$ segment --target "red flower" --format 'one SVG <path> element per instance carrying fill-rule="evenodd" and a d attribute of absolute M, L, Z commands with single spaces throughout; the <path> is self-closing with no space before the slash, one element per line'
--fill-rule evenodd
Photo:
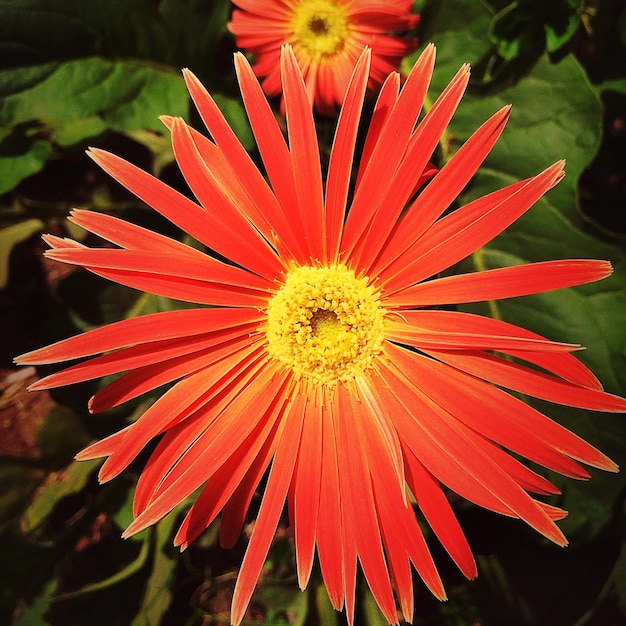
<path fill-rule="evenodd" d="M 91 411 L 103 411 L 170 382 L 174 384 L 135 423 L 84 450 L 77 458 L 108 457 L 99 475 L 104 482 L 121 473 L 152 438 L 163 435 L 139 478 L 128 536 L 154 524 L 202 485 L 203 489 L 182 523 L 174 542 L 185 548 L 222 512 L 221 542 L 231 547 L 239 536 L 251 498 L 269 467 L 266 488 L 234 592 L 232 622 L 241 622 L 287 500 L 301 587 L 307 584 L 316 550 L 332 603 L 353 621 L 357 559 L 384 615 L 393 624 L 397 619 L 394 591 L 406 620 L 413 618 L 412 565 L 438 599 L 446 596 L 408 496 L 412 493 L 422 515 L 467 578 L 477 575 L 473 556 L 444 493 L 444 486 L 485 508 L 522 520 L 559 545 L 567 543 L 555 522 L 566 513 L 531 496 L 558 493 L 553 484 L 518 461 L 509 451 L 570 477 L 589 478 L 581 463 L 610 471 L 618 469 L 604 454 L 501 388 L 569 406 L 605 411 L 626 411 L 626 401 L 603 391 L 595 376 L 570 354 L 579 346 L 554 342 L 505 322 L 435 307 L 531 294 L 600 280 L 612 272 L 608 262 L 589 260 L 552 261 L 440 278 L 431 277 L 477 250 L 514 221 L 564 176 L 561 162 L 534 177 L 505 187 L 441 217 L 481 164 L 502 131 L 510 111 L 506 106 L 485 122 L 413 201 L 411 194 L 467 86 L 469 68 L 464 66 L 418 125 L 418 118 L 434 65 L 434 47 L 427 46 L 399 92 L 399 76 L 391 73 L 381 90 L 360 161 L 354 191 L 350 191 L 355 141 L 369 73 L 370 53 L 365 50 L 355 67 L 339 119 L 324 185 L 310 100 L 292 49 L 283 48 L 281 66 L 289 143 L 284 139 L 247 61 L 240 53 L 235 60 L 241 90 L 270 184 L 258 171 L 206 91 L 188 70 L 187 85 L 212 138 L 208 139 L 179 119 L 166 118 L 178 163 L 198 202 L 191 201 L 155 178 L 110 153 L 92 149 L 91 157 L 128 189 L 210 249 L 233 261 L 232 265 L 176 241 L 108 215 L 74 210 L 71 220 L 119 247 L 96 249 L 49 235 L 49 256 L 137 289 L 210 307 L 159 313 L 114 323 L 19 357 L 19 363 L 42 364 L 94 356 L 34 384 L 40 390 L 126 371 L 92 398 Z"/>
<path fill-rule="evenodd" d="M 397 69 L 402 59 L 416 48 L 416 39 L 391 35 L 412 30 L 418 24 L 419 16 L 411 14 L 412 4 L 410 0 L 302 0 L 233 0 L 237 8 L 233 12 L 229 28 L 235 36 L 237 45 L 255 56 L 255 75 L 263 78 L 262 85 L 269 97 L 282 93 L 280 62 L 280 48 L 285 44 L 291 44 L 303 75 L 308 92 L 318 111 L 324 114 L 333 114 L 343 100 L 354 67 L 363 49 L 368 46 L 372 51 L 369 85 L 371 89 L 378 88 L 390 73 Z"/>

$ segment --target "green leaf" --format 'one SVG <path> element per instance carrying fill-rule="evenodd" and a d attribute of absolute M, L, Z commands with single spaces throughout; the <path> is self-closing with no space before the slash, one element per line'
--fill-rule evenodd
<path fill-rule="evenodd" d="M 169 554 L 168 548 L 171 548 L 174 526 L 178 519 L 176 515 L 170 515 L 157 524 L 153 532 L 153 558 L 151 572 L 147 580 L 140 610 L 130 626 L 152 626 L 160 623 L 172 600 L 171 582 L 178 561 Z"/>
<path fill-rule="evenodd" d="M 2 175 L 0 179 L 0 194 L 10 191 L 26 178 L 40 171 L 53 153 L 52 145 L 47 141 L 30 136 L 28 129 L 23 126 L 19 126 L 14 128 L 0 129 L 0 171 Z"/>
<path fill-rule="evenodd" d="M 424 18 L 424 34 L 423 43 L 434 42 L 437 46 L 437 65 L 432 81 L 432 89 L 439 93 L 463 63 L 471 62 L 475 64 L 490 51 L 492 45 L 487 36 L 492 15 L 484 4 L 473 0 L 441 0 L 426 6 L 428 10 Z M 417 58 L 418 50 L 412 58 Z"/>
<path fill-rule="evenodd" d="M 263 623 L 269 626 L 277 626 L 281 624 L 297 626 L 304 626 L 307 615 L 307 594 L 303 593 L 295 584 L 290 584 L 265 582 L 256 592 L 255 599 L 265 605 L 265 614 Z"/>
<path fill-rule="evenodd" d="M 550 52 L 555 52 L 571 39 L 580 22 L 579 16 L 584 4 L 579 0 L 553 0 L 547 3 L 540 0 L 518 0 L 498 10 L 492 21 L 490 33 L 500 55 L 508 61 L 521 56 L 541 55 L 545 48 Z"/>
<path fill-rule="evenodd" d="M 0 230 L 0 289 L 4 288 L 7 284 L 9 273 L 9 257 L 14 246 L 23 241 L 24 241 L 43 229 L 43 222 L 37 219 L 30 219 Z M 0 169 L 2 166 L 2 159 L 0 159 Z"/>
<path fill-rule="evenodd" d="M 74 461 L 66 468 L 57 472 L 50 472 L 39 486 L 21 519 L 21 530 L 26 533 L 31 533 L 37 530 L 61 500 L 66 497 L 80 492 L 85 486 L 94 469 L 101 464 L 98 460 L 84 462 Z"/>
<path fill-rule="evenodd" d="M 36 434 L 36 442 L 42 456 L 46 461 L 58 464 L 68 464 L 76 453 L 89 442 L 90 438 L 84 427 L 83 422 L 73 410 L 67 407 L 55 405 L 46 417 Z"/>
<path fill-rule="evenodd" d="M 307 593 L 313 596 L 313 603 L 315 611 L 315 615 L 309 615 L 308 626 L 309 622 L 312 626 L 319 624 L 326 626 L 337 626 L 340 614 L 333 607 L 324 584 L 309 584 Z"/>
<path fill-rule="evenodd" d="M 136 558 L 126 565 L 122 567 L 114 574 L 103 580 L 86 585 L 75 591 L 64 593 L 62 598 L 64 602 L 70 600 L 83 597 L 96 592 L 104 590 L 124 582 L 139 572 L 147 563 L 150 553 L 150 542 L 146 539 L 141 544 L 141 548 Z"/>
<path fill-rule="evenodd" d="M 188 95 L 181 75 L 172 69 L 164 67 L 158 67 L 138 61 L 109 61 L 99 58 L 91 58 L 33 68 L 6 70 L 0 74 L 0 125 L 14 125 L 35 120 L 45 121 L 53 129 L 71 122 L 83 121 L 97 116 L 109 128 L 120 131 L 130 131 L 147 128 L 159 131 L 163 128 L 157 117 L 165 112 L 175 116 L 186 116 L 188 109 Z M 43 80 L 27 82 L 26 89 L 23 72 L 34 73 Z"/>
<path fill-rule="evenodd" d="M 365 626 L 387 626 L 388 622 L 382 613 L 376 601 L 369 588 L 364 586 L 362 597 L 363 614 Z"/>
<path fill-rule="evenodd" d="M 6 459 L 0 459 L 0 524 L 4 524 L 21 511 L 23 506 L 42 479 L 44 475 L 41 470 L 16 460 Z"/>
<path fill-rule="evenodd" d="M 96 116 L 77 120 L 73 120 L 66 123 L 62 122 L 55 126 L 52 137 L 55 143 L 63 147 L 66 147 L 74 145 L 101 134 L 107 129 L 107 124 L 100 118 Z"/>
<path fill-rule="evenodd" d="M 48 626 L 49 622 L 45 619 L 45 615 L 48 610 L 50 603 L 50 598 L 57 592 L 58 580 L 53 578 L 47 581 L 43 587 L 40 594 L 30 603 L 20 602 L 15 612 L 16 618 L 12 621 L 11 626 L 32 626 L 36 624 L 40 626 Z"/>

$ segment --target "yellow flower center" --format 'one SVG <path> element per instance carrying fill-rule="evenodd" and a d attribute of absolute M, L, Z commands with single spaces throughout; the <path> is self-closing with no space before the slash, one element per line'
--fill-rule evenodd
<path fill-rule="evenodd" d="M 381 352 L 384 339 L 384 311 L 379 301 L 379 295 L 366 278 L 357 278 L 353 271 L 342 265 L 315 267 L 303 266 L 289 272 L 283 285 L 270 301 L 267 310 L 267 337 L 269 354 L 289 368 L 299 377 L 305 377 L 315 384 L 330 384 L 352 380 L 372 366 L 374 357 Z"/>
<path fill-rule="evenodd" d="M 292 23 L 294 43 L 303 46 L 311 56 L 318 59 L 323 56 L 332 55 L 341 51 L 348 34 L 348 19 L 346 11 L 342 3 L 336 0 L 309 0 L 299 2 L 294 8 Z"/>

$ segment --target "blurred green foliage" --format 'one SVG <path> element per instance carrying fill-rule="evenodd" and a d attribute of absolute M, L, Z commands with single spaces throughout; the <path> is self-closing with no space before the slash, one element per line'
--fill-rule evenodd
<path fill-rule="evenodd" d="M 42 265 L 36 236 L 42 232 L 82 237 L 63 217 L 74 204 L 111 212 L 176 237 L 183 236 L 99 173 L 83 154 L 88 144 L 112 149 L 183 189 L 159 114 L 183 116 L 195 123 L 179 68 L 188 66 L 204 81 L 248 150 L 255 149 L 237 92 L 232 67 L 233 40 L 225 30 L 231 4 L 225 0 L 0 0 L 0 314 L 3 327 L 2 372 L 8 372 L 14 355 L 85 328 L 121 318 L 180 306 L 163 298 L 143 295 L 80 273 L 65 274 Z M 423 0 L 414 4 L 422 12 L 419 39 L 437 43 L 438 61 L 429 96 L 432 102 L 462 63 L 472 62 L 474 79 L 434 158 L 442 165 L 480 124 L 507 102 L 515 105 L 507 130 L 460 199 L 461 203 L 538 172 L 560 158 L 567 158 L 567 178 L 513 226 L 457 269 L 471 270 L 563 257 L 604 258 L 614 262 L 614 276 L 592 286 L 466 308 L 515 322 L 559 341 L 581 342 L 589 348 L 579 354 L 611 392 L 626 395 L 626 267 L 623 240 L 626 173 L 611 151 L 625 142 L 624 96 L 626 89 L 626 11 L 617 0 Z M 16 626 L 228 624 L 230 597 L 246 540 L 227 553 L 217 546 L 217 523 L 181 556 L 170 545 L 183 505 L 153 528 L 124 543 L 119 536 L 130 520 L 133 488 L 142 458 L 112 484 L 98 486 L 94 473 L 97 464 L 72 462 L 73 455 L 90 440 L 106 435 L 140 414 L 150 397 L 102 416 L 89 415 L 84 407 L 96 383 L 58 391 L 32 407 L 24 398 L 24 380 L 7 378 L 0 399 L 4 428 L 0 471 L 0 622 Z M 554 502 L 572 512 L 562 525 L 573 544 L 565 552 L 549 545 L 521 525 L 455 500 L 455 508 L 479 559 L 479 581 L 464 582 L 434 541 L 432 546 L 451 600 L 439 605 L 417 581 L 415 624 L 541 624 L 591 626 L 626 621 L 625 475 L 598 475 L 588 484 L 551 476 L 564 491 Z M 266 624 L 341 624 L 345 618 L 333 611 L 316 572 L 305 594 L 297 588 L 291 543 L 283 537 L 274 544 L 250 611 L 251 618 Z M 623 418 L 538 404 L 539 408 L 605 451 L 618 463 L 626 464 L 626 426 Z M 359 592 L 357 623 L 373 626 L 384 623 L 365 585 Z M 607 171 L 617 180 L 614 193 L 602 182 Z M 329 122 L 320 119 L 321 137 L 331 137 Z"/>

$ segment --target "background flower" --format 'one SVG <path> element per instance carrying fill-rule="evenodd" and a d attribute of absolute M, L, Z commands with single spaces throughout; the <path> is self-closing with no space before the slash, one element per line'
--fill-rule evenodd
<path fill-rule="evenodd" d="M 320 112 L 329 115 L 334 113 L 343 100 L 353 68 L 364 47 L 372 48 L 372 65 L 368 87 L 375 89 L 380 86 L 389 73 L 397 69 L 402 59 L 416 48 L 417 40 L 406 35 L 418 24 L 418 16 L 412 13 L 412 2 L 404 0 L 392 0 L 388 2 L 375 2 L 371 0 L 299 0 L 287 2 L 272 0 L 265 2 L 254 0 L 236 0 L 232 3 L 240 8 L 234 10 L 229 28 L 236 38 L 237 46 L 254 55 L 254 67 L 256 75 L 261 77 L 264 90 L 270 97 L 282 92 L 280 77 L 280 47 L 287 43 L 291 45 L 302 70 L 310 97 Z"/>

